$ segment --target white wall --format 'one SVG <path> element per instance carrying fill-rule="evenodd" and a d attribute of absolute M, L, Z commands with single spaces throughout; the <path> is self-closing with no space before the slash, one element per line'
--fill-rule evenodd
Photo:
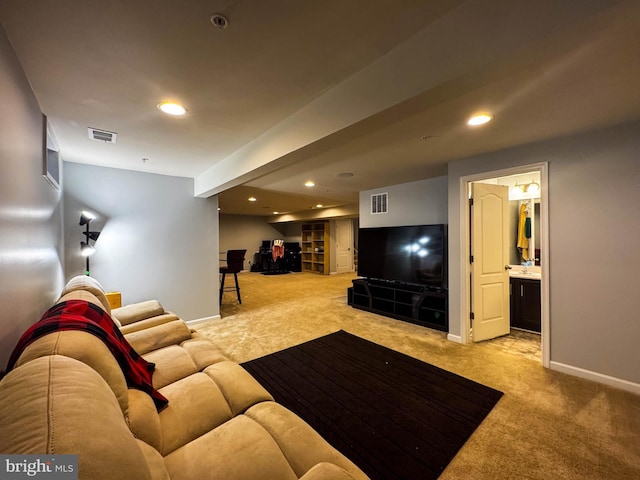
<path fill-rule="evenodd" d="M 187 321 L 219 315 L 218 292 L 219 285 L 217 196 L 206 199 L 193 197 L 193 179 L 160 175 L 65 162 L 64 171 L 66 186 L 64 194 L 65 212 L 66 274 L 67 278 L 84 273 L 84 259 L 80 255 L 80 242 L 83 228 L 78 225 L 81 210 L 86 209 L 98 214 L 99 218 L 91 223 L 91 230 L 101 230 L 101 235 L 95 245 L 96 253 L 91 258 L 91 274 L 108 290 L 121 291 L 124 304 L 153 299 L 159 300 L 166 309 L 172 311 Z"/>
<path fill-rule="evenodd" d="M 22 332 L 39 319 L 58 297 L 63 287 L 62 246 L 62 211 L 61 194 L 50 186 L 42 175 L 43 136 L 42 117 L 40 108 L 27 79 L 5 35 L 4 31 L 0 26 L 0 96 L 2 103 L 0 120 L 0 370 L 4 370 L 9 356 Z"/>
<path fill-rule="evenodd" d="M 448 223 L 447 210 L 447 176 L 434 178 L 359 192 L 360 228 L 436 224 L 444 224 Z M 388 192 L 388 214 L 371 214 L 371 194 Z"/>
<path fill-rule="evenodd" d="M 449 251 L 450 333 L 460 336 L 460 274 L 462 257 L 455 252 L 460 252 L 460 179 L 464 176 L 546 161 L 549 165 L 550 307 L 550 356 L 552 367 L 569 366 L 578 374 L 578 369 L 638 384 L 640 380 L 640 350 L 636 344 L 640 335 L 638 316 L 640 300 L 637 290 L 637 273 L 640 269 L 640 250 L 637 246 L 640 235 L 640 222 L 637 210 L 640 200 L 640 123 L 632 123 L 611 129 L 564 138 L 466 159 L 449 164 Z"/>

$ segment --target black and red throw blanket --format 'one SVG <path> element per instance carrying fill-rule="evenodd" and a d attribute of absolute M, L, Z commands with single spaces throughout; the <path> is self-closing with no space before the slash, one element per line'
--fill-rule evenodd
<path fill-rule="evenodd" d="M 145 392 L 151 396 L 158 410 L 163 409 L 169 401 L 152 386 L 152 373 L 156 365 L 146 361 L 132 348 L 108 314 L 96 305 L 83 300 L 69 300 L 55 305 L 48 310 L 39 321 L 34 324 L 23 334 L 11 355 L 6 372 L 10 371 L 25 348 L 35 340 L 50 333 L 65 330 L 76 330 L 85 331 L 96 336 L 105 344 L 116 359 L 125 377 L 128 386 Z"/>

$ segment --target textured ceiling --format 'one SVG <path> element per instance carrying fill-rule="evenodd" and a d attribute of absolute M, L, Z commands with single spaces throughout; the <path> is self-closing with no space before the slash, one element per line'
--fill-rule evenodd
<path fill-rule="evenodd" d="M 220 193 L 220 205 L 224 213 L 270 215 L 273 210 L 283 212 L 306 211 L 313 205 L 338 206 L 357 202 L 359 191 L 445 174 L 447 161 L 640 118 L 640 33 L 640 4 L 636 1 L 576 0 L 527 2 L 509 0 L 464 1 L 402 0 L 259 1 L 148 0 L 99 2 L 90 0 L 3 0 L 0 4 L 0 20 L 22 64 L 40 104 L 54 126 L 65 160 L 164 174 L 193 177 L 200 194 Z M 169 98 L 186 104 L 189 113 L 183 118 L 165 117 L 155 107 Z M 496 115 L 493 123 L 473 130 L 464 125 L 465 118 L 481 109 Z M 87 139 L 87 126 L 119 133 L 116 146 Z M 214 28 L 208 20 L 213 13 L 224 13 L 231 22 L 226 30 Z M 317 183 L 313 190 L 302 186 L 310 178 Z M 246 194 L 255 195 L 259 202 L 246 202 Z"/>

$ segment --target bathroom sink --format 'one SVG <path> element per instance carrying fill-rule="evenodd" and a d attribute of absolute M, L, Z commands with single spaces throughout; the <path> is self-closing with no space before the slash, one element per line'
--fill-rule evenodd
<path fill-rule="evenodd" d="M 510 270 L 510 277 L 520 278 L 524 278 L 541 279 L 541 273 L 539 272 L 532 271 L 514 270 Z"/>

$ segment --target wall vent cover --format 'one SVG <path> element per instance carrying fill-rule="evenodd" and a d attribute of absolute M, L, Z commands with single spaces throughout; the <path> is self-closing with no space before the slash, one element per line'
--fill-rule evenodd
<path fill-rule="evenodd" d="M 371 195 L 371 214 L 383 214 L 388 213 L 388 192 L 383 193 L 379 193 Z"/>
<path fill-rule="evenodd" d="M 88 135 L 89 139 L 115 144 L 117 139 L 117 133 L 98 129 L 90 127 L 88 127 Z"/>

